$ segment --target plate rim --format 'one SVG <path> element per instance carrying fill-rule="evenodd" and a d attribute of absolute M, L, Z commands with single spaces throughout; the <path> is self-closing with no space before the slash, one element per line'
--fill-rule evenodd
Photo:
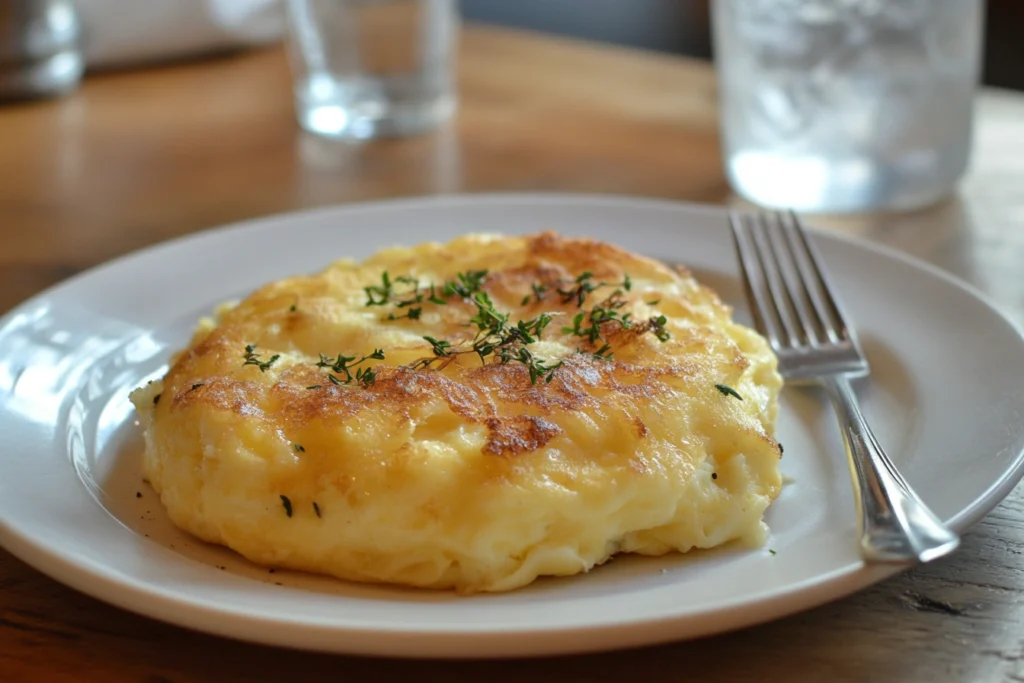
<path fill-rule="evenodd" d="M 315 624 L 283 615 L 274 619 L 249 616 L 178 599 L 163 589 L 141 586 L 134 581 L 119 581 L 101 566 L 94 566 L 91 573 L 47 549 L 31 545 L 8 545 L 9 537 L 0 534 L 0 546 L 41 573 L 79 592 L 132 613 L 210 635 L 258 644 L 314 652 L 409 659 L 472 660 L 585 654 L 644 646 L 654 646 L 691 638 L 713 636 L 780 619 L 837 600 L 907 569 L 896 565 L 869 567 L 861 563 L 852 570 L 842 567 L 789 586 L 785 592 L 764 591 L 758 599 L 732 600 L 716 613 L 748 613 L 717 628 L 693 628 L 688 620 L 693 615 L 671 615 L 655 618 L 625 618 L 613 623 L 560 628 L 506 626 L 490 629 L 414 629 Z M 543 641 L 553 635 L 572 636 L 573 644 Z M 44 569 L 36 565 L 30 558 L 44 557 L 53 562 Z M 315 643 L 303 637 L 304 629 L 319 632 Z M 405 645 L 396 647 L 388 638 L 407 638 Z M 279 631 L 284 623 L 299 628 L 292 633 Z M 202 622 L 204 616 L 218 619 L 216 626 Z M 328 638 L 347 639 L 347 643 L 326 642 Z M 520 640 L 527 637 L 535 640 L 527 644 Z M 139 597 L 149 601 L 141 607 Z M 509 637 L 517 640 L 510 648 Z M 660 635 L 647 634 L 660 629 Z M 0 519 L 0 533 L 5 527 Z"/>
<path fill-rule="evenodd" d="M 766 589 L 752 596 L 720 603 L 715 613 L 746 612 L 722 627 L 693 629 L 684 625 L 694 616 L 690 612 L 656 617 L 621 617 L 609 622 L 582 626 L 502 625 L 492 628 L 418 627 L 320 623 L 281 615 L 269 619 L 191 602 L 159 586 L 116 574 L 107 566 L 79 558 L 71 560 L 43 544 L 38 544 L 0 517 L 0 545 L 37 570 L 78 591 L 131 612 L 203 632 L 252 642 L 318 651 L 407 657 L 474 658 L 578 653 L 667 642 L 697 635 L 710 635 L 780 618 L 845 596 L 905 569 L 897 566 L 867 566 L 862 562 L 811 577 L 780 590 Z M 730 207 L 625 195 L 545 192 L 496 193 L 433 195 L 347 203 L 257 217 L 200 230 L 134 250 L 87 269 L 20 302 L 0 318 L 0 330 L 6 329 L 16 316 L 41 301 L 75 287 L 80 280 L 122 267 L 122 263 L 191 242 L 290 220 L 315 220 L 320 216 L 431 207 L 509 203 L 611 205 L 725 217 Z M 812 229 L 816 238 L 841 242 L 924 272 L 964 292 L 995 315 L 1024 342 L 1023 329 L 980 289 L 932 264 L 889 247 L 852 236 Z M 951 518 L 950 525 L 961 532 L 974 525 L 1008 495 L 1024 475 L 1024 453 L 1016 453 L 1011 465 L 973 502 Z M 268 632 L 286 623 L 340 639 L 345 643 L 310 643 L 297 632 Z M 553 634 L 572 635 L 573 644 L 544 643 L 544 638 Z M 534 640 L 523 647 L 511 647 L 506 640 L 510 635 Z M 440 647 L 455 636 L 459 636 L 457 649 Z M 395 647 L 388 637 L 406 640 Z M 654 638 L 647 632 L 662 629 Z M 467 656 L 465 649 L 478 648 Z"/>

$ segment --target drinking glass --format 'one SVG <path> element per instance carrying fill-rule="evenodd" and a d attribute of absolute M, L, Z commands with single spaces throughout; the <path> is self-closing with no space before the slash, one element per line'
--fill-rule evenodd
<path fill-rule="evenodd" d="M 289 0 L 289 49 L 293 75 L 295 106 L 299 125 L 313 133 L 338 138 L 361 139 L 415 134 L 430 129 L 450 117 L 455 108 L 454 61 L 459 19 L 455 0 Z"/>
<path fill-rule="evenodd" d="M 54 96 L 66 93 L 78 86 L 84 70 L 84 62 L 80 46 L 80 24 L 75 5 L 71 0 L 0 0 L 0 100 Z"/>
<path fill-rule="evenodd" d="M 809 212 L 830 213 L 911 209 L 931 203 L 950 191 L 966 169 L 971 145 L 972 103 L 978 80 L 983 18 L 983 0 L 713 0 L 715 56 L 719 75 L 723 153 L 728 179 L 737 193 L 759 205 Z"/>

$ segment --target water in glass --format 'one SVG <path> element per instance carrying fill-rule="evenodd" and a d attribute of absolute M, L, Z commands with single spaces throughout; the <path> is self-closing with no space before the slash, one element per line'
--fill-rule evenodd
<path fill-rule="evenodd" d="M 296 110 L 300 126 L 312 132 L 333 137 L 360 139 L 413 134 L 433 127 L 450 116 L 455 106 L 453 64 L 458 22 L 455 0 L 290 0 L 290 50 L 294 81 Z"/>
<path fill-rule="evenodd" d="M 727 176 L 737 193 L 758 204 L 809 212 L 844 212 L 914 208 L 934 201 L 950 190 L 966 168 L 971 144 L 972 100 L 978 77 L 983 0 L 714 0 L 715 53 L 719 71 L 723 145 Z"/>

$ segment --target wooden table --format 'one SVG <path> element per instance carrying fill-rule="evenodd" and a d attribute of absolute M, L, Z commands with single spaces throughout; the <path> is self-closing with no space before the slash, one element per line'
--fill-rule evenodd
<path fill-rule="evenodd" d="M 3 238 L 0 250 L 0 312 L 58 280 L 117 255 L 171 237 L 250 217 L 311 206 L 398 195 L 505 190 L 566 190 L 635 194 L 720 203 L 732 201 L 720 168 L 713 71 L 697 62 L 476 27 L 465 30 L 461 63 L 461 107 L 457 122 L 428 137 L 351 147 L 302 136 L 293 124 L 288 76 L 282 52 L 273 50 L 142 71 L 94 76 L 69 99 L 0 108 L 0 210 Z M 771 624 L 702 641 L 620 653 L 536 661 L 456 663 L 384 661 L 305 654 L 243 644 L 194 633 L 120 611 L 64 588 L 0 550 L 0 681 L 161 681 L 346 680 L 517 681 L 676 681 L 1024 681 L 1024 491 L 1021 487 L 967 536 L 959 552 L 844 600 Z M 975 163 L 957 198 L 916 214 L 826 222 L 829 226 L 903 249 L 948 269 L 986 291 L 1020 322 L 1024 313 L 1024 96 L 988 91 L 980 97 Z"/>

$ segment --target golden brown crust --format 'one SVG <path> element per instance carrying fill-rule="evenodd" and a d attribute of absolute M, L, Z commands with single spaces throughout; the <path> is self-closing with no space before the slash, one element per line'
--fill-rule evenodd
<path fill-rule="evenodd" d="M 483 451 L 497 455 L 508 456 L 534 450 L 545 445 L 554 437 L 562 433 L 562 429 L 555 424 L 541 417 L 525 415 L 519 415 L 508 418 L 492 417 L 484 421 L 490 433 Z"/>
<path fill-rule="evenodd" d="M 217 376 L 192 383 L 175 383 L 170 373 L 167 387 L 179 387 L 171 400 L 174 410 L 206 408 L 259 418 L 266 412 L 276 413 L 285 424 L 300 426 L 321 418 L 344 422 L 357 417 L 361 411 L 370 409 L 409 418 L 412 408 L 422 402 L 424 396 L 441 396 L 452 412 L 467 421 L 485 424 L 492 433 L 485 450 L 496 455 L 518 454 L 542 447 L 562 430 L 541 416 L 593 407 L 610 396 L 622 395 L 634 400 L 652 399 L 665 391 L 665 377 L 680 378 L 693 373 L 693 368 L 674 366 L 653 369 L 579 355 L 568 357 L 550 383 L 532 384 L 525 366 L 492 363 L 472 369 L 453 364 L 444 370 L 381 367 L 374 385 L 361 389 L 331 384 L 323 371 L 307 366 L 293 367 L 282 373 L 280 379 L 268 388 L 260 382 L 240 380 L 229 376 Z M 520 407 L 538 415 L 499 416 L 499 405 Z M 641 437 L 648 432 L 638 417 L 633 421 Z"/>
<path fill-rule="evenodd" d="M 376 384 L 365 389 L 332 385 L 314 363 L 319 353 L 366 353 L 376 344 L 367 333 L 365 342 L 342 349 L 313 347 L 298 349 L 309 360 L 288 366 L 269 387 L 255 367 L 241 365 L 242 349 L 255 342 L 265 355 L 293 350 L 265 343 L 265 328 L 279 327 L 279 336 L 295 344 L 307 331 L 337 316 L 337 308 L 352 305 L 339 299 L 338 290 L 352 282 L 347 273 L 338 277 L 296 278 L 263 287 L 226 316 L 223 323 L 185 353 L 166 376 L 165 385 L 173 394 L 170 410 L 199 405 L 255 416 L 271 404 L 289 424 L 300 425 L 315 419 L 349 420 L 368 408 L 406 417 L 423 396 L 442 395 L 452 412 L 466 420 L 491 425 L 504 424 L 498 405 L 541 414 L 584 409 L 617 394 L 633 401 L 650 400 L 676 381 L 705 371 L 677 354 L 666 354 L 655 363 L 632 363 L 636 354 L 650 353 L 652 322 L 642 320 L 628 329 L 611 322 L 601 326 L 602 340 L 597 343 L 559 331 L 577 313 L 608 300 L 615 287 L 607 286 L 592 294 L 581 309 L 573 299 L 557 291 L 571 289 L 573 280 L 583 272 L 591 272 L 595 282 L 619 283 L 630 272 L 652 282 L 678 283 L 680 275 L 659 263 L 595 240 L 561 237 L 551 231 L 523 239 L 520 255 L 502 268 L 491 268 L 482 287 L 513 320 L 548 312 L 556 316 L 545 337 L 591 353 L 607 341 L 621 360 L 602 360 L 580 352 L 567 357 L 548 385 L 531 384 L 525 366 L 514 364 L 482 363 L 472 355 L 461 357 L 440 370 L 432 368 L 416 370 L 380 362 Z M 457 345 L 470 343 L 474 331 L 464 325 L 476 309 L 469 300 L 454 297 L 444 306 L 426 306 L 441 316 L 440 324 L 422 326 Z M 492 436 L 488 453 L 522 452 L 544 446 L 549 438 L 510 438 L 507 426 Z M 708 329 L 684 330 L 679 339 L 664 346 L 707 345 Z M 408 361 L 430 356 L 429 345 L 417 338 L 406 354 Z M 733 375 L 746 369 L 748 361 L 735 345 L 729 351 Z M 693 292 L 720 308 L 721 304 L 713 293 L 693 283 Z M 369 282 L 362 273 L 355 289 L 360 300 L 362 288 L 377 281 L 376 271 Z M 466 268 L 462 262 L 451 261 L 446 278 Z M 531 295 L 534 283 L 547 289 L 542 299 Z M 621 294 L 634 305 L 643 297 Z M 366 308 L 384 318 L 386 309 Z"/>

